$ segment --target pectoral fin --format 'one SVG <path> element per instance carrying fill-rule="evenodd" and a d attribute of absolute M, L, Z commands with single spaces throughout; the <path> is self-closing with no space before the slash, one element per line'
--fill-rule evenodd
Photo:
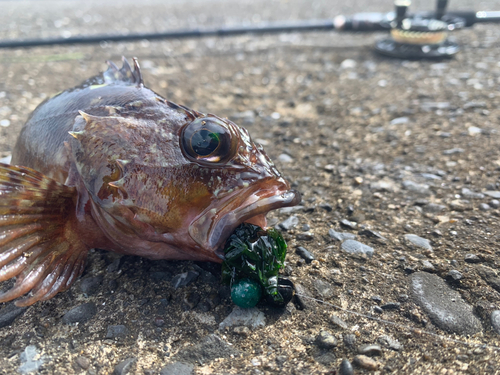
<path fill-rule="evenodd" d="M 27 306 L 39 301 L 46 300 L 69 288 L 75 279 L 82 273 L 88 249 L 80 240 L 74 231 L 75 223 L 75 204 L 77 192 L 75 188 L 66 186 L 29 168 L 8 165 L 0 163 L 0 282 L 16 277 L 16 282 L 12 288 L 0 294 L 0 302 L 10 301 L 30 292 L 30 294 L 16 301 L 16 306 Z"/>

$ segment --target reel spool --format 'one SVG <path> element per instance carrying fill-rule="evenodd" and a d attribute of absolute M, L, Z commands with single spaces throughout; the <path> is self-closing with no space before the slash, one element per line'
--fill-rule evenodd
<path fill-rule="evenodd" d="M 448 32 L 465 27 L 466 23 L 464 19 L 460 17 L 455 17 L 444 14 L 447 6 L 447 0 L 438 0 L 436 13 L 428 15 L 422 15 L 406 16 L 407 11 L 411 2 L 408 0 L 395 0 L 396 15 L 395 18 L 387 22 L 387 26 L 390 30 L 390 38 L 378 41 L 375 46 L 376 51 L 381 54 L 387 56 L 404 59 L 439 59 L 450 58 L 459 51 L 459 47 L 457 43 L 448 40 Z"/>

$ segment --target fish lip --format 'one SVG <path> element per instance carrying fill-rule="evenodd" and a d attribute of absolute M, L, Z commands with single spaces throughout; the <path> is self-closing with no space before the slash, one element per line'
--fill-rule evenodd
<path fill-rule="evenodd" d="M 275 187 L 264 191 L 258 190 L 250 193 L 240 206 L 234 207 L 234 196 L 230 197 L 220 209 L 208 208 L 191 223 L 188 230 L 190 236 L 196 243 L 206 249 L 212 250 L 220 259 L 224 259 L 224 254 L 223 245 L 235 228 L 243 222 L 259 215 L 265 215 L 270 211 L 276 209 L 298 205 L 301 200 L 301 196 L 299 192 L 293 189 L 287 190 L 282 190 Z"/>

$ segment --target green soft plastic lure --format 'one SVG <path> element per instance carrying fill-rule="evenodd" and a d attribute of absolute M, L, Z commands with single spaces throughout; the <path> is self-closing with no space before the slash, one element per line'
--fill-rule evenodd
<path fill-rule="evenodd" d="M 280 293 L 278 276 L 279 270 L 283 268 L 287 250 L 287 245 L 280 232 L 272 228 L 265 230 L 256 225 L 244 223 L 235 229 L 233 233 L 228 239 L 224 250 L 225 254 L 222 270 L 222 282 L 231 285 L 231 296 L 234 303 L 239 306 L 246 308 L 255 306 L 261 300 L 261 295 L 276 306 L 284 306 L 289 300 L 285 301 L 284 296 Z"/>

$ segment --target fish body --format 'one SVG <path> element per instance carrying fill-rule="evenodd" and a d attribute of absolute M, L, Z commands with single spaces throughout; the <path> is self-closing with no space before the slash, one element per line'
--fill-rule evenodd
<path fill-rule="evenodd" d="M 68 288 L 83 270 L 88 249 L 97 248 L 156 259 L 196 260 L 222 262 L 224 242 L 239 224 L 247 222 L 266 227 L 266 213 L 273 209 L 298 204 L 301 195 L 293 191 L 261 147 L 252 141 L 247 131 L 228 120 L 211 114 L 204 114 L 170 102 L 144 86 L 138 63 L 134 58 L 134 69 L 125 60 L 121 70 L 112 63 L 106 72 L 73 89 L 60 93 L 41 104 L 33 113 L 23 128 L 16 144 L 11 165 L 0 165 L 0 282 L 16 276 L 15 287 L 0 295 L 0 302 L 11 300 L 30 292 L 28 296 L 16 301 L 16 305 L 29 305 L 39 300 L 45 300 Z"/>

